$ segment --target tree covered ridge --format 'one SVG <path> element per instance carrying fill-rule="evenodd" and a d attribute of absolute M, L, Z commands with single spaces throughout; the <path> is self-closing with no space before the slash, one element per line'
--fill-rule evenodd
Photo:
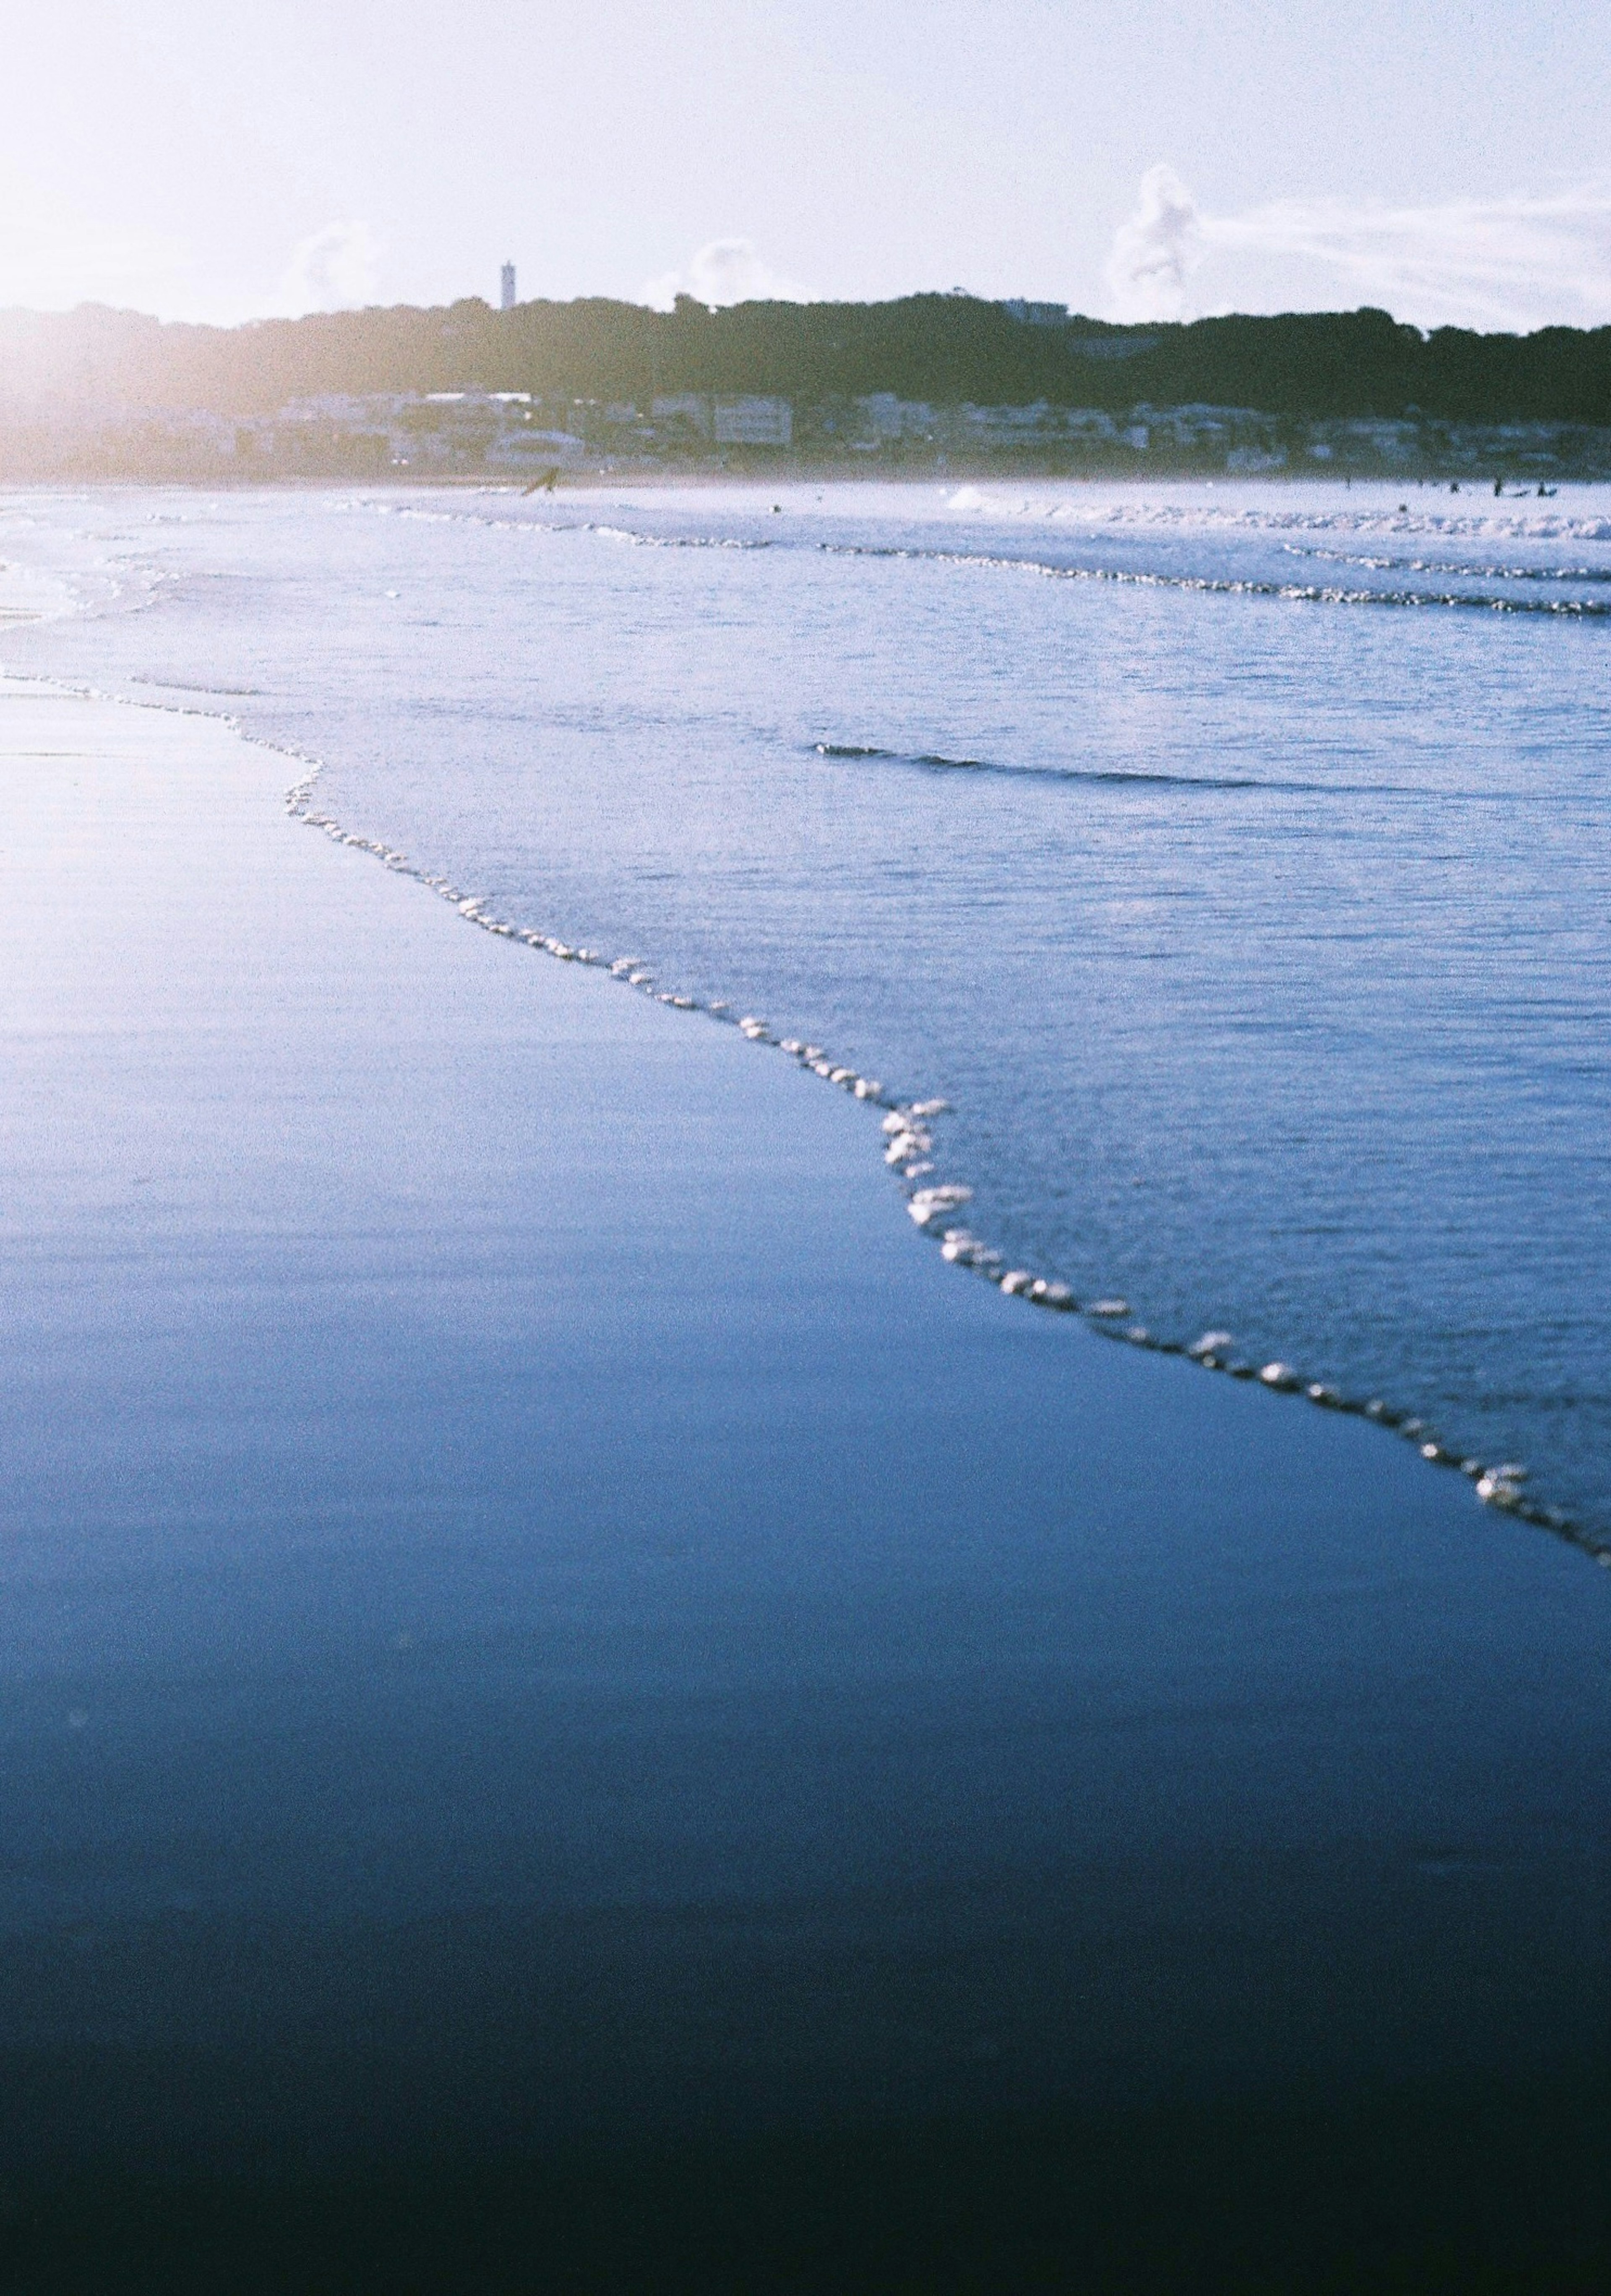
<path fill-rule="evenodd" d="M 603 298 L 527 302 L 503 313 L 473 298 L 445 308 L 392 307 L 217 329 L 86 305 L 69 314 L 0 313 L 0 399 L 18 407 L 53 400 L 255 415 L 317 395 L 483 390 L 642 403 L 657 393 L 773 393 L 803 404 L 884 392 L 936 406 L 1050 404 L 1108 409 L 1206 404 L 1314 418 L 1421 415 L 1465 422 L 1545 422 L 1611 425 L 1611 329 L 1547 328 L 1524 337 L 1443 327 L 1427 335 L 1378 310 L 1217 318 L 1127 328 L 1073 316 L 1064 325 L 1027 324 L 1000 304 L 955 293 L 916 295 L 879 304 L 751 302 L 714 311 L 683 296 L 669 314 Z"/>

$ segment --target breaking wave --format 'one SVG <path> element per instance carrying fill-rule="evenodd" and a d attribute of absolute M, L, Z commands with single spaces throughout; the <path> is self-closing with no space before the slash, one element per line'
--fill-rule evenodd
<path fill-rule="evenodd" d="M 969 553 L 931 548 L 823 542 L 815 546 L 834 555 L 926 561 L 989 571 L 1021 572 L 1057 580 L 1111 584 L 1115 586 L 1343 607 L 1472 610 L 1502 614 L 1539 615 L 1574 620 L 1611 619 L 1611 601 L 1513 597 L 1496 591 L 1385 588 L 1283 581 L 1256 577 L 1223 576 L 1069 562 L 1000 553 Z"/>

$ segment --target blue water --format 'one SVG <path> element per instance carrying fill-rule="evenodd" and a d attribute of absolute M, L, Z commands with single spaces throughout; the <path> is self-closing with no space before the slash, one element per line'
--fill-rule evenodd
<path fill-rule="evenodd" d="M 1550 504 L 1402 488 L 1243 486 L 605 491 L 533 504 L 506 493 L 89 494 L 10 499 L 0 554 L 61 583 L 78 612 L 7 632 L 12 664 L 171 705 L 219 709 L 321 767 L 311 810 L 392 849 L 506 921 L 644 964 L 657 988 L 754 1014 L 905 1098 L 941 1097 L 928 1178 L 970 1188 L 967 1227 L 1015 1266 L 1128 1304 L 1129 1317 L 1177 1344 L 1215 1327 L 1248 1364 L 1280 1358 L 1353 1398 L 1381 1397 L 1463 1454 L 1529 1467 L 1528 1491 L 1599 1538 L 1611 1530 L 1611 491 L 1566 488 Z"/>

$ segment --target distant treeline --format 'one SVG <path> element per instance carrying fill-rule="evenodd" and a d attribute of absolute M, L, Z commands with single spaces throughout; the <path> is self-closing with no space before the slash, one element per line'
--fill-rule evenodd
<path fill-rule="evenodd" d="M 683 297 L 670 314 L 604 299 L 525 303 L 504 314 L 472 299 L 444 308 L 383 308 L 222 329 L 169 323 L 90 305 L 66 315 L 0 313 L 0 406 L 41 407 L 51 403 L 197 410 L 247 418 L 315 396 L 480 389 L 642 404 L 658 393 L 772 393 L 804 404 L 884 392 L 936 406 L 1032 404 L 1109 409 L 1205 403 L 1308 418 L 1422 415 L 1457 422 L 1554 422 L 1611 426 L 1611 329 L 1547 328 L 1525 337 L 1440 328 L 1427 335 L 1378 311 L 1227 317 L 1127 329 L 1075 316 L 1062 324 L 1032 324 L 998 304 L 961 294 L 924 294 L 879 304 L 756 302 L 715 311 Z"/>

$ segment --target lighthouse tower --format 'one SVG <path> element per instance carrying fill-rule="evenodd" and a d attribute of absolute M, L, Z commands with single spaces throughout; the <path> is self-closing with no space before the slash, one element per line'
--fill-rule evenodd
<path fill-rule="evenodd" d="M 503 262 L 501 270 L 501 308 L 504 311 L 509 311 L 516 306 L 516 270 L 513 262 Z"/>

